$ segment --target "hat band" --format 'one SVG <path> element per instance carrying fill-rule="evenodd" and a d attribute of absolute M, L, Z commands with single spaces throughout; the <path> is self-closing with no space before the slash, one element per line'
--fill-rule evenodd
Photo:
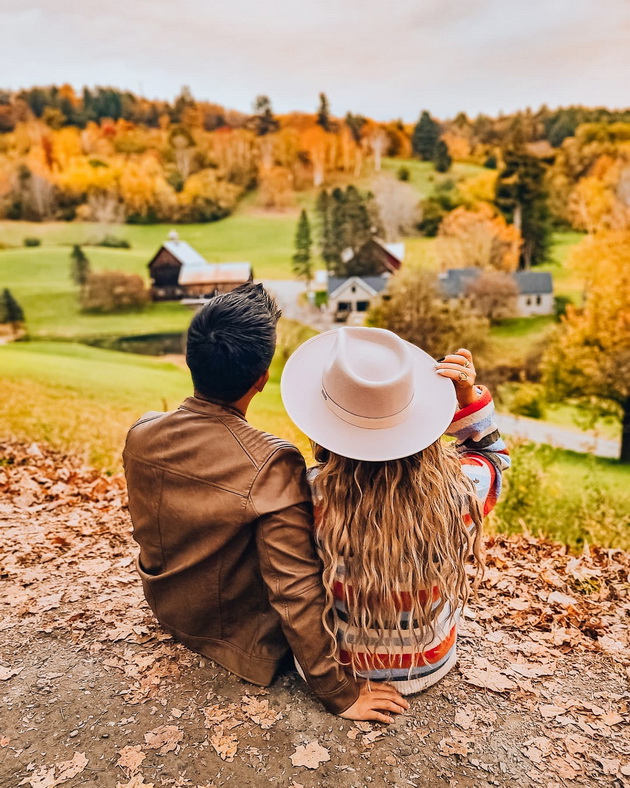
<path fill-rule="evenodd" d="M 324 385 L 322 383 L 322 396 L 325 401 L 328 408 L 338 417 L 347 423 L 360 427 L 371 429 L 382 429 L 394 427 L 404 422 L 413 403 L 414 397 L 413 393 L 407 405 L 399 411 L 391 415 L 380 417 L 368 417 L 359 415 L 347 410 L 334 401 L 327 392 Z"/>

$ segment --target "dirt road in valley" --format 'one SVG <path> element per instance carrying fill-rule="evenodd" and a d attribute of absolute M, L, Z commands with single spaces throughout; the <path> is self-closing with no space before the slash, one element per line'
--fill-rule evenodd
<path fill-rule="evenodd" d="M 114 788 L 256 786 L 355 788 L 474 786 L 621 786 L 630 784 L 628 633 L 630 555 L 598 550 L 573 558 L 561 546 L 518 537 L 489 540 L 486 576 L 478 600 L 468 608 L 460 634 L 458 666 L 436 686 L 412 700 L 411 710 L 391 727 L 349 722 L 327 714 L 292 670 L 285 671 L 267 691 L 248 684 L 170 639 L 155 623 L 143 599 L 134 568 L 135 545 L 131 539 L 123 479 L 107 478 L 37 446 L 0 445 L 0 522 L 2 565 L 0 576 L 0 787 L 50 788 L 57 785 Z"/>

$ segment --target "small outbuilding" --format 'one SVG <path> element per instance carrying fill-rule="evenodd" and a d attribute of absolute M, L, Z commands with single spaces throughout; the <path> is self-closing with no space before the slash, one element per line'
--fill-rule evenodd
<path fill-rule="evenodd" d="M 553 279 L 549 272 L 519 271 L 512 274 L 518 289 L 517 304 L 517 312 L 519 316 L 524 317 L 553 314 L 554 308 Z M 443 299 L 447 302 L 452 302 L 468 298 L 468 290 L 472 282 L 479 276 L 480 270 L 476 268 L 449 269 L 438 276 Z"/>
<path fill-rule="evenodd" d="M 227 292 L 254 279 L 251 263 L 208 263 L 203 256 L 185 241 L 180 240 L 177 232 L 171 231 L 167 240 L 162 245 L 148 264 L 151 281 L 151 296 L 154 301 L 176 300 L 218 292 Z"/>

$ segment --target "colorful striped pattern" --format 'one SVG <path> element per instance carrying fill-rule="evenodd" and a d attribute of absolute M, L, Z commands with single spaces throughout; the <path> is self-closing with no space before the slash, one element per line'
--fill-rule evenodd
<path fill-rule="evenodd" d="M 426 633 L 409 619 L 410 592 L 398 593 L 395 606 L 400 610 L 399 626 L 403 632 L 402 637 L 396 630 L 371 631 L 367 639 L 359 634 L 357 629 L 348 625 L 348 607 L 353 605 L 353 589 L 346 581 L 346 569 L 341 559 L 334 585 L 334 613 L 338 627 L 339 657 L 345 665 L 354 664 L 359 674 L 373 681 L 390 681 L 403 694 L 411 694 L 423 690 L 440 680 L 456 663 L 457 626 L 460 610 L 452 611 L 447 604 L 434 621 L 435 635 L 420 653 L 414 643 L 426 641 Z M 480 398 L 473 404 L 457 412 L 446 434 L 455 437 L 464 473 L 473 481 L 485 515 L 493 508 L 500 492 L 502 472 L 510 466 L 510 458 L 494 421 L 494 408 L 491 396 L 487 389 L 479 387 Z M 309 475 L 315 497 L 316 469 L 312 469 Z M 435 608 L 439 603 L 438 589 L 434 588 L 432 594 Z M 416 593 L 423 602 L 426 598 L 427 589 L 419 589 Z M 416 637 L 405 637 L 404 632 L 411 629 Z M 376 647 L 376 654 L 370 654 L 365 647 Z M 464 513 L 464 522 L 472 522 L 470 516 Z"/>

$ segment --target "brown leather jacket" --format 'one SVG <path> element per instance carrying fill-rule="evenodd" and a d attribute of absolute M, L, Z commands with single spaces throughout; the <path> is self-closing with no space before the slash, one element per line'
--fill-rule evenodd
<path fill-rule="evenodd" d="M 320 577 L 321 567 L 313 546 L 311 505 L 302 455 L 290 444 L 251 427 L 238 410 L 196 397 L 188 397 L 176 412 L 146 414 L 130 429 L 123 456 L 135 539 L 140 547 L 138 567 L 147 601 L 165 629 L 190 648 L 205 655 L 249 682 L 268 685 L 290 646 L 313 692 L 334 713 L 345 711 L 357 698 L 360 686 L 331 658 L 331 641 L 321 621 L 324 600 Z"/>

